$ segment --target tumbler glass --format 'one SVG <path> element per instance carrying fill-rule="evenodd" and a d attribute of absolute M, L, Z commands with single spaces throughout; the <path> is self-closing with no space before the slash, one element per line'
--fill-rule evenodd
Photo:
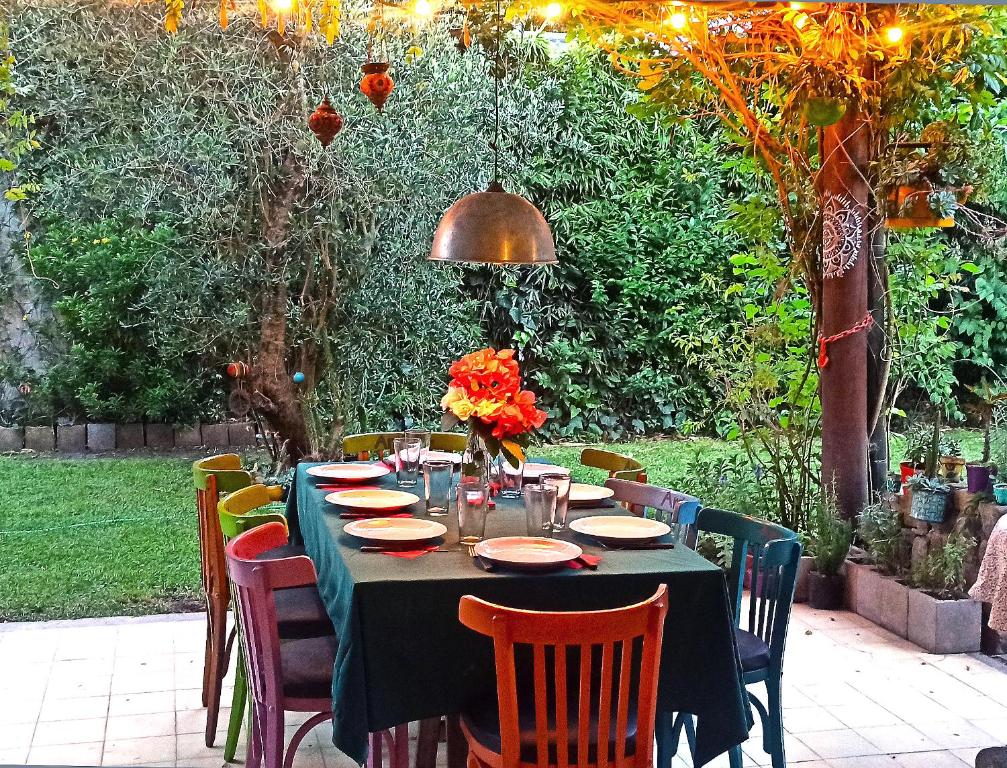
<path fill-rule="evenodd" d="M 444 516 L 448 514 L 449 497 L 453 474 L 453 462 L 446 460 L 428 459 L 423 462 L 423 473 L 426 507 L 427 514 L 431 516 Z"/>
<path fill-rule="evenodd" d="M 519 460 L 516 467 L 510 463 L 501 451 L 497 458 L 497 462 L 499 466 L 500 494 L 503 498 L 517 499 L 521 497 L 523 480 L 524 462 Z"/>
<path fill-rule="evenodd" d="M 526 515 L 527 532 L 528 536 L 549 536 L 551 529 L 551 522 L 555 512 L 557 497 L 557 488 L 552 485 L 538 483 L 524 485 L 524 503 Z"/>
<path fill-rule="evenodd" d="M 411 428 L 404 431 L 404 437 L 407 438 L 419 439 L 421 442 L 420 456 L 421 460 L 425 457 L 430 448 L 431 442 L 431 431 L 419 428 Z"/>
<path fill-rule="evenodd" d="M 462 544 L 473 545 L 484 539 L 489 496 L 489 489 L 487 485 L 478 480 L 474 482 L 467 481 L 458 484 L 456 495 L 456 502 L 458 515 L 459 539 Z"/>
<path fill-rule="evenodd" d="M 571 482 L 569 473 L 550 472 L 541 475 L 540 483 L 556 487 L 557 495 L 555 508 L 551 523 L 553 532 L 559 532 L 565 529 L 567 521 L 569 497 Z"/>
<path fill-rule="evenodd" d="M 393 445 L 397 481 L 400 487 L 413 487 L 417 485 L 417 481 L 419 469 L 420 455 L 422 444 L 418 438 L 394 438 Z"/>

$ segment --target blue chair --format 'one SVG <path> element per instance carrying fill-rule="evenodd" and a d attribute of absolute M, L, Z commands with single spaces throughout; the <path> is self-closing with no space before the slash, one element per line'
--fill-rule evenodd
<path fill-rule="evenodd" d="M 696 498 L 680 492 L 636 481 L 611 478 L 605 481 L 605 486 L 614 491 L 614 500 L 625 503 L 632 512 L 639 516 L 645 516 L 648 509 L 653 510 L 653 517 L 671 526 L 674 538 L 691 548 L 695 546 L 697 515 L 700 509 L 700 501 Z"/>
<path fill-rule="evenodd" d="M 802 548 L 796 533 L 784 527 L 728 511 L 704 507 L 697 515 L 696 529 L 733 538 L 732 562 L 727 574 L 729 592 L 735 623 L 735 632 L 745 686 L 765 682 L 768 700 L 765 705 L 749 691 L 748 695 L 763 724 L 763 749 L 771 755 L 773 768 L 786 768 L 782 714 L 781 687 L 784 649 L 796 582 L 797 570 Z M 695 729 L 692 715 L 680 712 L 672 724 L 659 722 L 657 766 L 669 768 L 683 727 L 691 750 L 695 745 Z M 752 556 L 750 598 L 745 629 L 741 628 L 743 591 L 748 555 Z M 730 751 L 730 768 L 742 768 L 742 747 L 737 746 Z"/>

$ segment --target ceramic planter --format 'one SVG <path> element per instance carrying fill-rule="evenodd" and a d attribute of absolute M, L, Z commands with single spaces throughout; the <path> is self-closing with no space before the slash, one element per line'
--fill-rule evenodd
<path fill-rule="evenodd" d="M 842 574 L 828 574 L 812 571 L 808 577 L 808 603 L 813 608 L 825 610 L 840 610 L 844 604 L 844 580 Z"/>
<path fill-rule="evenodd" d="M 991 466 L 987 464 L 967 464 L 966 471 L 967 489 L 969 493 L 982 493 L 989 492 L 991 488 L 991 479 L 993 474 L 993 470 Z"/>
<path fill-rule="evenodd" d="M 908 482 L 908 480 L 916 474 L 923 471 L 924 467 L 922 464 L 907 462 L 900 462 L 900 473 L 903 486 Z"/>
<path fill-rule="evenodd" d="M 993 486 L 993 492 L 997 504 L 1002 505 L 1007 505 L 1007 483 L 995 483 Z"/>
<path fill-rule="evenodd" d="M 941 472 L 942 477 L 949 483 L 957 483 L 961 481 L 963 472 L 966 464 L 962 458 L 955 456 L 944 456 L 940 458 Z"/>
<path fill-rule="evenodd" d="M 808 577 L 814 564 L 814 557 L 810 556 L 802 556 L 799 562 L 795 587 L 794 602 L 799 603 L 807 602 L 808 598 Z"/>
<path fill-rule="evenodd" d="M 845 563 L 845 603 L 848 609 L 876 624 L 880 624 L 881 610 L 880 598 L 881 582 L 884 578 L 871 564 L 849 560 Z"/>
<path fill-rule="evenodd" d="M 931 523 L 940 523 L 944 521 L 949 494 L 948 490 L 936 490 L 922 487 L 912 488 L 911 516 L 918 520 Z"/>
<path fill-rule="evenodd" d="M 940 600 L 925 592 L 910 589 L 908 597 L 908 630 L 907 639 L 931 653 L 943 654 L 979 652 L 982 628 L 982 603 L 971 599 L 951 600 Z"/>

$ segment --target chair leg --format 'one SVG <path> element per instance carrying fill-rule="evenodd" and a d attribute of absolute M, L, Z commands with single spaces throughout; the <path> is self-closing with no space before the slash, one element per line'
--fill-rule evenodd
<path fill-rule="evenodd" d="M 729 752 L 729 762 L 730 768 L 742 768 L 743 760 L 742 753 L 742 749 L 740 745 L 732 747 Z"/>
<path fill-rule="evenodd" d="M 250 702 L 249 711 L 250 717 L 248 738 L 248 742 L 246 748 L 246 768 L 260 768 L 262 752 L 261 716 L 260 711 L 262 707 L 253 700 Z"/>
<path fill-rule="evenodd" d="M 409 768 L 409 744 L 408 723 L 396 725 L 393 731 L 393 747 L 389 762 L 391 768 Z"/>
<path fill-rule="evenodd" d="M 207 696 L 207 717 L 205 733 L 205 744 L 211 748 L 214 744 L 219 712 L 223 678 L 226 674 L 227 665 L 226 646 L 226 619 L 227 615 L 226 604 L 222 607 L 213 605 L 211 601 L 210 618 L 211 642 L 210 668 L 209 673 L 210 678 Z"/>
<path fill-rule="evenodd" d="M 282 768 L 284 755 L 284 713 L 282 709 L 262 706 L 260 711 L 264 716 L 263 721 L 260 726 L 261 734 L 263 768 Z"/>
<path fill-rule="evenodd" d="M 332 718 L 332 712 L 321 712 L 314 715 L 307 720 L 295 731 L 287 748 L 283 763 L 283 768 L 291 768 L 293 760 L 300 743 L 305 735 L 320 723 Z"/>
<path fill-rule="evenodd" d="M 383 745 L 382 732 L 373 732 L 369 734 L 369 747 L 367 763 L 367 768 L 382 768 L 382 747 Z"/>
<path fill-rule="evenodd" d="M 207 601 L 206 614 L 206 632 L 202 692 L 202 707 L 206 708 L 209 701 L 209 696 L 212 667 L 213 652 L 212 625 L 209 603 Z"/>
<path fill-rule="evenodd" d="M 684 721 L 684 725 L 687 742 L 689 746 L 691 755 L 694 755 L 696 748 L 696 733 L 695 720 L 691 714 L 686 714 Z"/>
<path fill-rule="evenodd" d="M 235 683 L 232 698 L 231 709 L 226 740 L 224 750 L 224 760 L 229 763 L 234 759 L 241 730 L 247 698 L 247 683 L 244 659 L 239 655 L 236 661 Z"/>
<path fill-rule="evenodd" d="M 676 718 L 672 712 L 659 711 L 656 716 L 655 727 L 656 753 L 655 762 L 656 768 L 671 768 L 672 759 L 677 752 L 677 746 L 679 730 L 679 720 L 681 714 Z"/>
<path fill-rule="evenodd" d="M 767 693 L 767 722 L 763 723 L 766 730 L 764 738 L 766 750 L 771 756 L 773 768 L 786 768 L 784 737 L 782 718 L 782 708 L 781 681 L 779 676 L 766 681 Z"/>
<path fill-rule="evenodd" d="M 419 729 L 416 748 L 416 768 L 435 768 L 438 750 L 442 717 L 424 719 L 419 722 Z"/>

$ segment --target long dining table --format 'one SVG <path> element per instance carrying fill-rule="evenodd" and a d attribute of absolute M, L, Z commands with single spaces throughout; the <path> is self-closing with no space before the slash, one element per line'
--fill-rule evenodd
<path fill-rule="evenodd" d="M 682 544 L 670 549 L 640 550 L 604 549 L 591 539 L 566 531 L 561 535 L 602 558 L 597 568 L 529 573 L 504 569 L 482 570 L 459 545 L 456 516 L 435 518 L 449 526 L 441 549 L 410 560 L 360 549 L 361 541 L 344 532 L 343 509 L 325 500 L 324 484 L 305 472 L 311 464 L 300 463 L 288 495 L 286 512 L 292 540 L 303 544 L 316 567 L 320 593 L 340 639 L 333 672 L 333 745 L 360 764 L 367 759 L 368 733 L 404 723 L 458 713 L 495 692 L 495 673 L 491 641 L 470 631 L 458 622 L 458 600 L 467 593 L 504 605 L 535 610 L 600 610 L 626 605 L 648 598 L 660 584 L 667 584 L 669 605 L 664 632 L 658 696 L 658 718 L 668 718 L 681 710 L 696 717 L 696 768 L 747 739 L 752 717 L 742 679 L 725 578 L 721 569 Z M 522 499 L 497 498 L 487 518 L 486 537 L 526 534 Z M 630 513 L 609 502 L 605 507 L 571 507 L 570 520 L 586 515 Z M 367 485 L 397 489 L 393 473 Z M 426 513 L 422 500 L 406 510 L 421 518 Z M 455 768 L 459 761 L 449 745 L 449 766 Z M 417 488 L 408 489 L 423 497 L 422 478 Z"/>

